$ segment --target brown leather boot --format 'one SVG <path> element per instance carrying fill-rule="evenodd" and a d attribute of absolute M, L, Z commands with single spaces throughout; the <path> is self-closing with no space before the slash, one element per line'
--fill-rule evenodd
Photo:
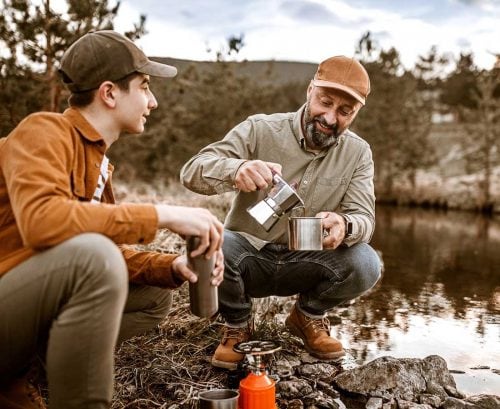
<path fill-rule="evenodd" d="M 213 366 L 233 370 L 237 369 L 237 364 L 244 359 L 244 354 L 238 353 L 233 350 L 234 345 L 239 342 L 245 342 L 249 340 L 251 335 L 251 326 L 250 323 L 244 327 L 238 328 L 226 326 L 224 328 L 222 339 L 213 356 L 211 361 Z"/>
<path fill-rule="evenodd" d="M 0 385 L 0 408 L 5 409 L 47 409 L 47 408 L 42 397 L 39 393 L 38 389 L 29 381 L 28 376 L 14 379 Z"/>
<path fill-rule="evenodd" d="M 305 348 L 309 354 L 317 358 L 325 360 L 338 358 L 345 355 L 342 345 L 338 340 L 330 336 L 330 323 L 326 317 L 322 318 L 314 319 L 306 316 L 298 310 L 296 304 L 285 322 L 286 325 L 292 334 L 302 339 L 304 343 Z"/>

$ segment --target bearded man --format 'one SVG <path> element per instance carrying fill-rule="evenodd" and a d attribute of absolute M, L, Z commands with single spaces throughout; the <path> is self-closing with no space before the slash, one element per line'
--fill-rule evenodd
<path fill-rule="evenodd" d="M 345 353 L 342 343 L 330 335 L 330 325 L 325 313 L 341 304 L 360 296 L 376 284 L 381 274 L 380 258 L 369 244 L 375 225 L 374 165 L 369 144 L 349 129 L 370 92 L 370 80 L 365 68 L 356 60 L 343 56 L 334 56 L 321 62 L 307 90 L 307 102 L 296 112 L 251 116 L 235 127 L 221 140 L 207 146 L 185 164 L 181 171 L 181 181 L 188 188 L 198 193 L 210 195 L 232 191 L 236 192 L 231 208 L 226 218 L 223 249 L 225 264 L 224 280 L 219 288 L 220 312 L 225 324 L 221 342 L 212 359 L 213 366 L 235 369 L 244 356 L 233 350 L 234 344 L 252 338 L 252 298 L 297 295 L 297 300 L 285 322 L 291 333 L 301 338 L 307 351 L 316 358 L 327 360 L 341 358 Z M 287 217 L 283 217 L 267 231 L 246 210 L 265 198 L 273 182 L 274 173 L 297 185 L 297 194 L 305 201 L 301 216 L 321 216 L 324 233 L 322 251 L 293 251 L 288 248 Z"/>

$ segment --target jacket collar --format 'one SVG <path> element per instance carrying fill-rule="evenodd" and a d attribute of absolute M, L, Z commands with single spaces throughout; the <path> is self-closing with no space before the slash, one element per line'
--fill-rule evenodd
<path fill-rule="evenodd" d="M 89 141 L 94 142 L 103 141 L 103 137 L 97 131 L 83 116 L 78 109 L 69 107 L 71 108 L 66 109 L 63 114 L 79 132 L 83 137 Z"/>

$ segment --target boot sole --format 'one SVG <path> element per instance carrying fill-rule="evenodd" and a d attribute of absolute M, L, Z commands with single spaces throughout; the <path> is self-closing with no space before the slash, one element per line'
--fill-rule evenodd
<path fill-rule="evenodd" d="M 287 320 L 285 323 L 290 332 L 295 336 L 301 339 L 307 352 L 312 356 L 322 360 L 331 360 L 340 358 L 346 355 L 346 353 L 343 349 L 339 351 L 325 352 L 326 353 L 319 352 L 309 347 L 308 343 L 306 342 L 302 333 L 293 323 Z"/>
<path fill-rule="evenodd" d="M 221 361 L 214 358 L 212 358 L 211 362 L 212 366 L 225 369 L 232 370 L 236 370 L 238 366 L 239 362 L 233 362 Z"/>

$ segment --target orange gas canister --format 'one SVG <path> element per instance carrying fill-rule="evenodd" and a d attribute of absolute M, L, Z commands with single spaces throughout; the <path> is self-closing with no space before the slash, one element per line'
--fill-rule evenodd
<path fill-rule="evenodd" d="M 249 366 L 252 372 L 239 382 L 239 395 L 238 405 L 239 409 L 276 409 L 275 388 L 275 381 L 268 376 L 265 369 L 262 364 L 261 355 L 270 354 L 282 348 L 273 342 L 267 341 L 249 341 L 236 344 L 233 348 L 236 352 L 244 353 L 250 362 Z"/>
<path fill-rule="evenodd" d="M 240 395 L 239 398 L 239 409 L 276 409 L 275 392 L 275 382 L 264 373 L 258 374 L 250 373 L 246 378 L 240 381 L 239 390 Z"/>

